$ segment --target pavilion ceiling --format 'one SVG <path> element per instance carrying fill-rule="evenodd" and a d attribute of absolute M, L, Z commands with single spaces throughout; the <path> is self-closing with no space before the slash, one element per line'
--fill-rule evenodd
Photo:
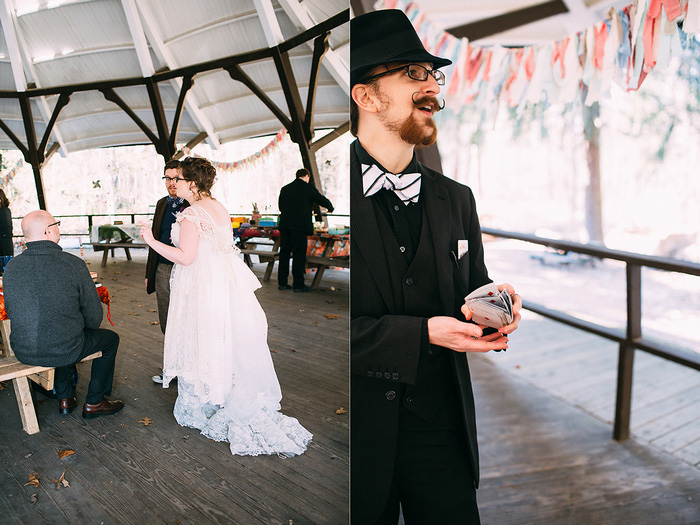
<path fill-rule="evenodd" d="M 349 23 L 333 24 L 317 76 L 313 74 L 315 38 L 302 36 L 347 9 L 347 0 L 103 0 L 0 0 L 0 149 L 17 149 L 16 140 L 26 145 L 31 131 L 25 126 L 23 116 L 31 112 L 36 144 L 40 143 L 54 114 L 57 119 L 45 146 L 65 153 L 92 148 L 152 143 L 148 131 L 162 138 L 164 128 L 173 142 L 184 143 L 206 140 L 213 147 L 234 140 L 277 133 L 285 122 L 294 120 L 289 91 L 280 77 L 282 71 L 296 85 L 302 113 L 309 106 L 311 129 L 343 127 L 348 118 Z M 190 68 L 205 63 L 212 64 L 234 57 L 244 58 L 227 62 L 230 70 Z M 232 71 L 238 71 L 261 92 L 255 94 L 250 86 L 234 79 Z M 180 88 L 189 75 L 169 74 L 188 70 L 194 83 L 188 91 Z M 59 99 L 62 86 L 83 86 L 73 91 Z M 281 52 L 269 50 L 288 42 Z M 163 120 L 153 109 L 161 105 Z M 56 113 L 58 100 L 66 104 Z M 111 88 L 109 82 L 124 80 Z"/>

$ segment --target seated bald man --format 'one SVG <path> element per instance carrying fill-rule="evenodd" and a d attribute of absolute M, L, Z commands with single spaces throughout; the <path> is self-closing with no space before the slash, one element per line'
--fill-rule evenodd
<path fill-rule="evenodd" d="M 10 342 L 18 360 L 27 364 L 56 367 L 54 384 L 61 414 L 69 414 L 78 405 L 73 384 L 75 365 L 85 357 L 101 350 L 103 357 L 93 360 L 90 381 L 82 414 L 85 419 L 116 413 L 124 406 L 123 402 L 106 400 L 112 389 L 116 354 L 120 337 L 113 331 L 99 328 L 103 315 L 102 305 L 87 266 L 80 258 L 64 252 L 58 244 L 60 237 L 59 222 L 47 211 L 37 210 L 27 214 L 22 221 L 21 226 L 26 242 L 26 249 L 7 264 L 3 280 L 5 306 L 11 325 Z"/>

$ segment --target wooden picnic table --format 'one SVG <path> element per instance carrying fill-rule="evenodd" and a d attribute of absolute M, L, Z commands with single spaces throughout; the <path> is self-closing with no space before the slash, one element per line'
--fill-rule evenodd
<path fill-rule="evenodd" d="M 333 235 L 323 232 L 318 232 L 308 237 L 306 263 L 308 267 L 317 269 L 313 280 L 311 288 L 318 289 L 326 268 L 333 267 L 349 268 L 349 235 Z M 250 255 L 257 255 L 260 261 L 268 264 L 262 281 L 266 282 L 270 280 L 275 261 L 279 259 L 280 236 L 278 228 L 264 227 L 259 227 L 233 231 L 239 240 L 238 246 L 243 254 L 245 262 L 252 267 Z M 260 250 L 259 246 L 271 246 L 270 249 Z"/>
<path fill-rule="evenodd" d="M 109 251 L 114 258 L 115 249 L 120 248 L 124 249 L 127 260 L 132 261 L 130 249 L 147 249 L 148 245 L 143 242 L 134 242 L 138 238 L 141 225 L 137 224 L 108 224 L 93 227 L 92 240 L 91 242 L 82 243 L 82 246 L 92 246 L 95 252 L 103 251 L 103 255 L 101 263 L 101 267 L 106 267 Z M 95 227 L 98 232 L 95 237 Z"/>

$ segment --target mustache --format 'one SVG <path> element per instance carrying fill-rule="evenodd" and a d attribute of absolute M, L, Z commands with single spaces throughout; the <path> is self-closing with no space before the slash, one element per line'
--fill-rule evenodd
<path fill-rule="evenodd" d="M 438 112 L 444 109 L 446 104 L 444 98 L 441 104 L 435 96 L 426 95 L 422 95 L 418 92 L 414 92 L 412 95 L 412 100 L 415 106 L 419 106 L 427 105 L 429 102 L 432 106 L 432 110 L 433 114 Z"/>

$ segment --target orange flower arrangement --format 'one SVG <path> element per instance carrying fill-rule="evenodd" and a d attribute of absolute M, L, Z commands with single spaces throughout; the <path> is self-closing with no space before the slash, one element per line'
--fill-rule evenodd
<path fill-rule="evenodd" d="M 114 324 L 111 319 L 110 304 L 110 300 L 109 293 L 106 287 L 102 286 L 96 288 L 99 296 L 102 303 L 107 305 L 108 309 L 108 319 L 111 325 L 114 326 Z"/>

